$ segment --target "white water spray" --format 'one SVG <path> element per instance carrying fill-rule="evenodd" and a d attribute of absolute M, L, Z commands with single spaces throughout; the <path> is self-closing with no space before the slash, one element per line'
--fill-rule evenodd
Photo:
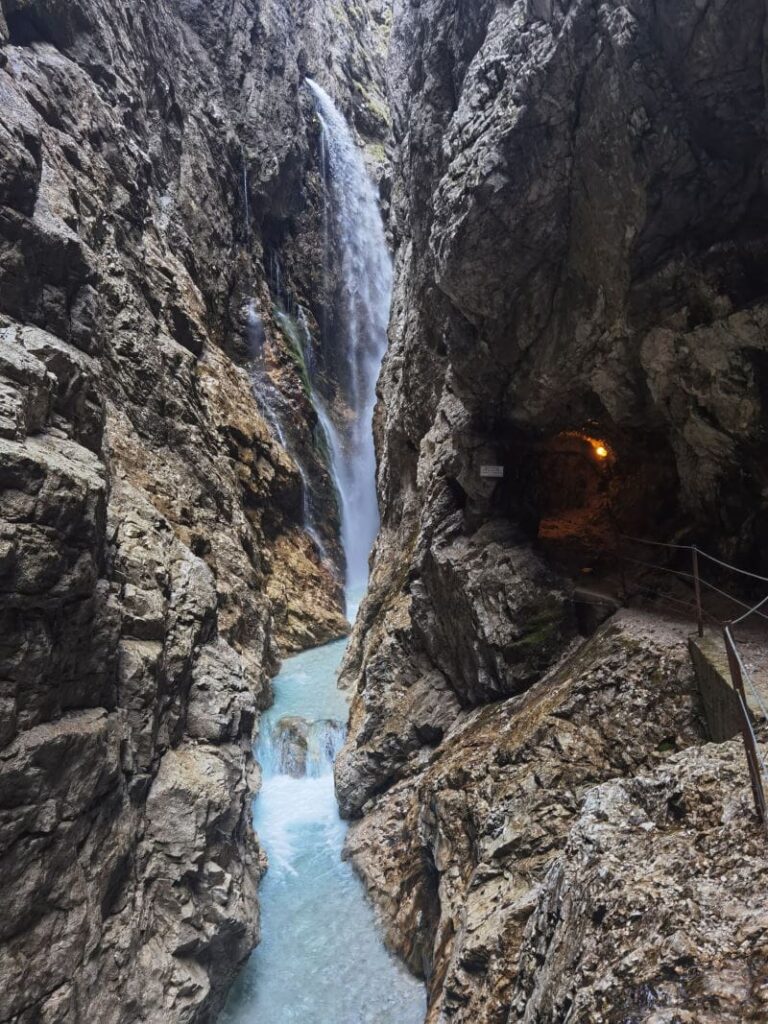
<path fill-rule="evenodd" d="M 386 347 L 392 285 L 392 266 L 386 242 L 376 193 L 345 120 L 329 96 L 317 83 L 308 78 L 322 132 L 322 153 L 326 208 L 324 212 L 325 264 L 326 271 L 334 251 L 340 267 L 340 306 L 336 309 L 338 328 L 338 347 L 344 352 L 345 379 L 338 382 L 340 395 L 350 414 L 342 423 L 321 403 L 318 412 L 328 437 L 332 466 L 341 504 L 342 541 L 347 563 L 347 592 L 363 587 L 368 576 L 368 557 L 378 530 L 379 518 L 375 484 L 375 454 L 371 427 L 375 401 L 375 388 Z"/>
<path fill-rule="evenodd" d="M 339 723 L 348 716 L 344 696 L 336 686 L 335 674 L 346 643 L 342 641 L 289 658 L 275 682 L 276 704 L 262 717 L 257 755 L 263 771 L 263 784 L 255 803 L 255 823 L 261 844 L 269 856 L 269 869 L 260 889 L 263 931 L 261 943 L 236 984 L 218 1024 L 422 1024 L 426 1008 L 423 986 L 387 953 L 359 880 L 341 855 L 346 827 L 339 817 L 334 791 L 332 764 L 344 732 Z"/>

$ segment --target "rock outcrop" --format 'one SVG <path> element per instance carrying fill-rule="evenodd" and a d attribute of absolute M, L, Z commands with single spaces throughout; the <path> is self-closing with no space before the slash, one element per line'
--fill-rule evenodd
<path fill-rule="evenodd" d="M 563 856 L 548 873 L 524 937 L 509 1022 L 590 1022 L 608 1019 L 715 1024 L 765 1020 L 767 1006 L 765 933 L 768 929 L 768 902 L 765 898 L 766 858 L 764 831 L 755 827 L 744 785 L 745 760 L 740 740 L 721 746 L 709 746 L 676 754 L 654 772 L 603 784 L 590 793 L 570 834 Z"/>
<path fill-rule="evenodd" d="M 662 640 L 623 619 L 605 628 L 582 652 L 570 594 L 576 581 L 602 559 L 610 562 L 618 534 L 670 539 L 685 534 L 764 570 L 768 223 L 765 202 L 766 98 L 763 0 L 682 4 L 674 0 L 398 0 L 393 20 L 389 78 L 395 138 L 392 227 L 398 264 L 389 350 L 381 381 L 376 421 L 382 523 L 370 589 L 350 645 L 342 676 L 353 693 L 350 733 L 335 773 L 343 813 L 355 819 L 347 850 L 379 907 L 389 942 L 429 982 L 431 1021 L 730 1019 L 740 992 L 746 1020 L 764 1013 L 760 991 L 737 969 L 728 981 L 727 955 L 754 955 L 760 963 L 763 931 L 743 931 L 715 966 L 707 945 L 685 953 L 697 978 L 713 968 L 722 997 L 703 984 L 687 997 L 672 977 L 661 983 L 663 942 L 651 948 L 662 910 L 623 932 L 618 895 L 604 894 L 616 930 L 603 933 L 598 919 L 577 926 L 578 905 L 602 900 L 602 883 L 639 884 L 629 850 L 634 827 L 638 851 L 647 850 L 650 832 L 629 807 L 630 821 L 605 827 L 605 857 L 616 856 L 604 880 L 587 856 L 591 809 L 615 792 L 628 804 L 654 786 L 684 790 L 701 767 L 702 801 L 741 806 L 748 794 L 746 777 L 724 767 L 719 783 L 719 757 L 735 765 L 737 753 L 697 755 L 703 739 L 682 638 Z M 677 823 L 648 810 L 668 858 L 657 866 L 682 911 L 690 872 L 673 858 L 689 842 L 721 857 L 717 808 Z M 734 914 L 742 921 L 747 898 L 760 901 L 755 824 L 722 822 L 738 844 Z M 644 961 L 620 947 L 605 985 L 590 971 L 612 942 L 649 930 Z M 694 915 L 706 920 L 704 879 Z M 669 752 L 695 748 L 656 766 Z"/>
<path fill-rule="evenodd" d="M 258 780 L 250 749 L 258 711 L 269 699 L 269 679 L 280 653 L 339 635 L 346 629 L 336 568 L 320 558 L 304 529 L 301 474 L 254 396 L 246 307 L 260 307 L 273 357 L 300 433 L 312 435 L 311 409 L 272 307 L 280 302 L 269 260 L 281 257 L 283 290 L 319 314 L 323 303 L 310 250 L 321 219 L 315 154 L 317 131 L 302 80 L 310 72 L 331 87 L 375 152 L 386 135 L 376 52 L 388 28 L 383 6 L 256 2 L 123 4 L 107 0 L 1 0 L 0 19 L 0 855 L 3 918 L 0 930 L 0 1019 L 11 1022 L 188 1022 L 213 1020 L 228 982 L 259 936 L 256 886 L 264 865 L 251 825 L 250 798 Z M 333 500 L 319 454 L 312 472 Z"/>
<path fill-rule="evenodd" d="M 353 823 L 346 850 L 385 917 L 388 941 L 429 984 L 431 1021 L 506 1022 L 522 935 L 548 869 L 560 853 L 585 795 L 599 782 L 657 765 L 673 752 L 703 742 L 695 682 L 682 632 L 671 638 L 660 622 L 641 613 L 625 613 L 523 695 L 458 714 L 436 751 L 411 758 L 410 773 L 368 804 L 362 823 Z"/>

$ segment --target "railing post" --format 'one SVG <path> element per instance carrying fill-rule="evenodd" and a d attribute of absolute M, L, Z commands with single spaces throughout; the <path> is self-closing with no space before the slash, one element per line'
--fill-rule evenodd
<path fill-rule="evenodd" d="M 723 631 L 724 639 L 733 686 L 739 699 L 741 724 L 741 728 L 747 759 L 755 806 L 759 821 L 764 825 L 768 820 L 766 813 L 766 800 L 760 772 L 760 767 L 754 737 L 748 715 L 746 694 L 739 660 L 730 631 L 728 624 Z"/>
<path fill-rule="evenodd" d="M 622 604 L 626 607 L 628 604 L 628 590 L 627 586 L 625 564 L 623 552 L 624 548 L 622 535 L 615 529 L 615 544 L 616 556 L 619 569 L 621 594 L 620 595 Z"/>
<path fill-rule="evenodd" d="M 699 572 L 699 566 L 698 551 L 697 547 L 693 544 L 692 549 L 693 572 L 697 611 L 698 635 L 701 639 L 704 635 L 704 624 L 702 603 L 701 596 L 701 588 Z"/>

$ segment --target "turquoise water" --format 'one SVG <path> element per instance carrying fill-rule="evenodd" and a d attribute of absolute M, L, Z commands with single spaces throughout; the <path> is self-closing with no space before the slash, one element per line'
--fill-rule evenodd
<path fill-rule="evenodd" d="M 257 755 L 264 772 L 263 787 L 254 804 L 254 822 L 271 864 L 260 889 L 263 938 L 233 990 L 219 1024 L 422 1024 L 426 1008 L 424 989 L 384 948 L 361 884 L 341 857 L 345 826 L 338 814 L 333 785 L 332 764 L 336 733 L 332 720 L 346 722 L 348 708 L 335 682 L 346 640 L 290 658 L 275 681 L 275 705 L 263 716 Z M 276 741 L 286 717 L 316 723 L 315 732 L 323 733 L 326 722 L 330 748 L 317 747 L 308 762 L 308 773 L 296 778 L 286 772 L 284 751 Z"/>

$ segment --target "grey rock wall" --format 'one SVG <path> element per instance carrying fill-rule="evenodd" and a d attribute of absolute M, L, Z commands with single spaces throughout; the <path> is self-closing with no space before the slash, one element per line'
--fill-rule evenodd
<path fill-rule="evenodd" d="M 387 31 L 385 14 L 356 6 L 353 17 L 324 2 L 123 4 L 105 0 L 3 0 L 0 4 L 0 712 L 0 1019 L 9 1023 L 213 1021 L 229 981 L 258 938 L 257 883 L 265 865 L 252 829 L 250 803 L 259 779 L 250 753 L 255 723 L 280 652 L 343 633 L 338 584 L 301 529 L 301 483 L 296 464 L 275 440 L 252 395 L 242 311 L 248 297 L 261 303 L 276 362 L 288 360 L 271 314 L 267 249 L 285 248 L 289 287 L 311 306 L 313 266 L 304 263 L 318 217 L 314 125 L 302 81 L 309 72 L 324 80 L 371 141 L 387 131 L 376 107 L 378 38 Z M 311 431 L 307 401 L 295 405 L 298 431 Z M 284 371 L 287 391 L 296 390 L 295 371 Z"/>
<path fill-rule="evenodd" d="M 610 781 L 591 792 L 569 837 L 564 856 L 550 871 L 524 937 L 518 980 L 509 1021 L 592 1021 L 614 1017 L 652 1021 L 721 1022 L 759 1020 L 766 1015 L 765 950 L 757 937 L 765 933 L 767 906 L 762 894 L 766 869 L 765 849 L 739 795 L 743 787 L 744 755 L 739 742 L 676 753 L 664 766 L 634 779 Z"/>
<path fill-rule="evenodd" d="M 766 193 L 765 3 L 575 0 L 397 0 L 388 73 L 394 126 L 393 220 L 398 269 L 390 341 L 376 418 L 382 523 L 370 589 L 347 655 L 343 676 L 353 693 L 350 735 L 336 768 L 342 812 L 354 820 L 348 850 L 382 913 L 389 942 L 429 981 L 430 1021 L 583 1020 L 697 1020 L 705 998 L 675 990 L 667 1002 L 623 1003 L 618 982 L 602 998 L 596 977 L 579 1003 L 572 978 L 582 933 L 606 952 L 610 940 L 570 916 L 562 934 L 571 962 L 548 946 L 554 902 L 539 890 L 549 868 L 573 877 L 560 852 L 589 785 L 644 770 L 644 757 L 654 759 L 669 709 L 663 701 L 640 710 L 637 760 L 620 764 L 609 758 L 571 789 L 567 814 L 556 796 L 567 772 L 592 760 L 595 731 L 615 730 L 616 750 L 632 746 L 620 702 L 593 707 L 565 743 L 559 713 L 536 734 L 516 792 L 498 784 L 517 756 L 496 748 L 508 728 L 514 742 L 527 735 L 519 704 L 554 686 L 556 664 L 577 689 L 585 683 L 570 610 L 573 578 L 536 538 L 548 487 L 546 453 L 559 435 L 603 438 L 611 450 L 611 529 L 596 542 L 610 547 L 617 531 L 667 539 L 681 531 L 745 565 L 764 567 L 768 227 Z M 670 645 L 641 638 L 631 660 L 650 679 L 667 677 L 667 697 L 688 684 L 684 636 L 676 639 L 678 665 L 667 662 Z M 592 652 L 606 682 L 615 665 L 606 634 Z M 687 881 L 669 862 L 663 869 L 682 908 Z M 660 945 L 632 975 L 635 992 L 644 968 L 655 987 Z M 698 818 L 669 839 L 677 851 L 696 841 Z M 746 781 L 723 780 L 730 801 L 748 803 Z M 691 975 L 706 975 L 709 953 L 692 951 Z M 757 991 L 743 989 L 749 1014 L 763 1013 Z M 503 484 L 480 474 L 482 465 L 503 465 Z M 550 745 L 562 751 L 569 767 L 550 770 Z M 651 945 L 656 916 L 636 925 Z M 582 875 L 562 901 L 582 899 Z M 632 935 L 613 931 L 624 957 Z M 537 932 L 523 941 L 526 922 L 534 912 Z M 631 870 L 627 852 L 616 876 L 622 881 Z M 760 955 L 757 932 L 742 948 Z M 663 778 L 689 771 L 682 759 Z M 681 745 L 699 743 L 693 724 Z M 534 792 L 545 801 L 531 813 Z"/>

